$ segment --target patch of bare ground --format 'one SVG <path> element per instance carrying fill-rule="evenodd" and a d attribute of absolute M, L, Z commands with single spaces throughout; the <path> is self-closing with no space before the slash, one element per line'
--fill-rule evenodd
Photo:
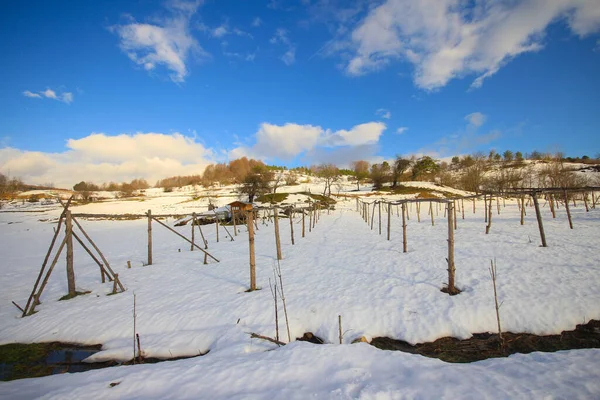
<path fill-rule="evenodd" d="M 573 331 L 564 331 L 557 335 L 548 335 L 544 336 L 522 333 L 502 332 L 503 347 L 497 334 L 485 333 L 474 334 L 470 339 L 461 340 L 450 337 L 440 338 L 433 342 L 423 343 L 412 345 L 404 341 L 385 337 L 375 337 L 370 344 L 382 350 L 393 350 L 422 355 L 427 357 L 440 359 L 447 362 L 462 363 L 478 361 L 490 358 L 503 357 L 516 353 L 549 352 L 564 350 L 591 348 L 600 348 L 600 321 L 592 320 L 585 324 L 577 325 Z"/>

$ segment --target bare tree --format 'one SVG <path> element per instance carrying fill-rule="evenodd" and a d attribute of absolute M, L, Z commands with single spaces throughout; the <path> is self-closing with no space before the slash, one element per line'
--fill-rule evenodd
<path fill-rule="evenodd" d="M 362 160 L 352 162 L 352 168 L 354 172 L 357 186 L 357 190 L 360 190 L 360 182 L 363 181 L 369 177 L 369 162 Z"/>
<path fill-rule="evenodd" d="M 340 176 L 339 169 L 335 165 L 331 164 L 321 164 L 315 168 L 316 175 L 321 178 L 325 180 L 325 185 L 323 195 L 331 196 L 331 185 L 338 180 L 339 180 Z"/>

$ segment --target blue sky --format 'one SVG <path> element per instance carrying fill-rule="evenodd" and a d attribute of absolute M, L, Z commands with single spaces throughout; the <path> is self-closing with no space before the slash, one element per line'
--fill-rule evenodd
<path fill-rule="evenodd" d="M 520 1 L 462 0 L 427 0 L 345 1 L 327 0 L 231 1 L 89 1 L 4 1 L 0 21 L 2 61 L 0 65 L 0 172 L 32 182 L 69 186 L 80 180 L 103 181 L 197 173 L 208 163 L 248 156 L 290 166 L 330 162 L 343 166 L 358 158 L 376 162 L 399 155 L 428 154 L 440 158 L 477 151 L 562 151 L 571 156 L 594 155 L 600 152 L 600 76 L 600 2 L 592 0 L 524 0 Z"/>

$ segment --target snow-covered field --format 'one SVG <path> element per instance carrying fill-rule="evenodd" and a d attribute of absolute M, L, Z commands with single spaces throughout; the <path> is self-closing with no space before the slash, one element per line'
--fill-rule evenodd
<path fill-rule="evenodd" d="M 473 215 L 471 202 L 465 202 L 465 220 L 460 217 L 455 235 L 457 286 L 464 291 L 453 298 L 439 291 L 446 281 L 447 225 L 441 209 L 432 226 L 424 206 L 419 224 L 413 205 L 408 223 L 408 253 L 402 253 L 401 220 L 393 214 L 391 242 L 364 223 L 351 200 L 339 202 L 329 216 L 325 211 L 313 231 L 301 239 L 301 219 L 294 219 L 295 245 L 291 245 L 288 220 L 281 220 L 283 255 L 282 267 L 292 340 L 309 331 L 331 344 L 319 346 L 298 342 L 281 348 L 267 342 L 250 338 L 248 332 L 275 336 L 274 312 L 269 283 L 276 258 L 273 223 L 260 221 L 256 237 L 258 291 L 246 293 L 249 283 L 247 228 L 242 225 L 233 243 L 224 237 L 216 244 L 215 225 L 203 226 L 210 252 L 222 262 L 204 265 L 202 253 L 157 224 L 153 225 L 154 266 L 142 266 L 146 259 L 146 221 L 81 221 L 116 271 L 128 291 L 108 297 L 113 285 L 100 283 L 99 269 L 81 248 L 75 247 L 76 288 L 92 292 L 68 301 L 56 301 L 68 291 L 63 260 L 57 265 L 34 316 L 22 318 L 10 300 L 25 305 L 53 233 L 53 223 L 40 221 L 58 217 L 58 208 L 30 213 L 0 213 L 0 275 L 3 287 L 0 293 L 0 343 L 58 341 L 104 345 L 94 360 L 132 358 L 133 294 L 137 301 L 137 327 L 145 356 L 166 358 L 210 352 L 202 357 L 150 365 L 125 366 L 96 371 L 0 383 L 0 397 L 9 398 L 289 398 L 600 398 L 599 349 L 520 355 L 463 365 L 449 364 L 419 356 L 378 350 L 366 344 L 349 344 L 360 337 L 388 336 L 414 343 L 430 341 L 446 336 L 468 338 L 472 333 L 497 331 L 493 294 L 488 268 L 491 258 L 497 260 L 503 330 L 551 335 L 600 317 L 600 238 L 600 209 L 585 210 L 582 204 L 572 210 L 575 229 L 570 230 L 562 207 L 554 220 L 547 206 L 542 209 L 549 248 L 540 247 L 534 210 L 529 208 L 524 227 L 520 225 L 517 204 L 508 200 L 500 215 L 494 213 L 491 234 L 485 235 L 482 201 Z M 140 213 L 152 208 L 153 213 L 205 211 L 186 193 L 155 194 L 142 201 L 123 200 L 73 207 L 75 213 Z M 338 314 L 343 317 L 344 345 L 338 345 Z M 287 342 L 284 316 L 280 309 L 280 335 Z M 190 225 L 175 229 L 189 237 Z M 218 197 L 222 202 L 232 201 L 233 197 Z M 134 268 L 125 267 L 129 259 Z"/>

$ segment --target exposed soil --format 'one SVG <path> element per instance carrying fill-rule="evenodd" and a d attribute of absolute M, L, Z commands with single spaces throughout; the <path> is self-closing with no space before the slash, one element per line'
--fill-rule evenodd
<path fill-rule="evenodd" d="M 5 381 L 66 373 L 81 372 L 121 365 L 131 365 L 133 361 L 120 363 L 115 361 L 88 363 L 82 360 L 101 350 L 102 345 L 83 346 L 75 344 L 53 342 L 51 343 L 39 343 L 27 344 L 13 343 L 0 346 L 0 381 Z M 171 361 L 194 357 L 175 357 L 170 359 L 144 358 L 134 363 L 156 363 L 166 361 Z M 205 354 L 196 355 L 201 356 Z"/>
<path fill-rule="evenodd" d="M 383 350 L 393 350 L 422 355 L 427 357 L 436 358 L 448 362 L 460 363 L 478 361 L 490 358 L 503 357 L 517 353 L 529 353 L 537 351 L 548 352 L 563 350 L 591 348 L 600 348 L 600 321 L 592 320 L 585 324 L 577 325 L 574 331 L 564 331 L 558 335 L 552 335 L 542 336 L 525 333 L 502 332 L 504 346 L 501 345 L 498 334 L 484 333 L 473 334 L 471 338 L 464 340 L 448 337 L 440 338 L 433 342 L 412 345 L 400 340 L 384 337 L 373 338 L 371 345 Z"/>

